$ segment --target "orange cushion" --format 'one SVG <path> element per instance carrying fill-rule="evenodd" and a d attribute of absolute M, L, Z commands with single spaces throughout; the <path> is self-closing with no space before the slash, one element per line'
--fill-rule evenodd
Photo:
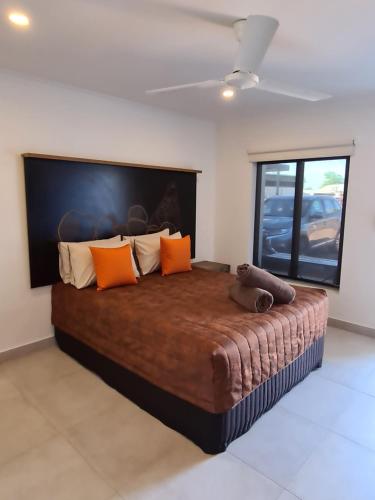
<path fill-rule="evenodd" d="M 162 275 L 164 276 L 176 273 L 190 271 L 192 270 L 191 261 L 191 245 L 190 236 L 186 236 L 180 239 L 160 238 L 160 255 Z"/>
<path fill-rule="evenodd" d="M 133 269 L 131 257 L 131 248 L 129 244 L 124 246 L 115 248 L 108 248 L 90 247 L 93 259 L 97 282 L 97 290 L 101 290 L 124 285 L 137 284 L 137 280 Z"/>

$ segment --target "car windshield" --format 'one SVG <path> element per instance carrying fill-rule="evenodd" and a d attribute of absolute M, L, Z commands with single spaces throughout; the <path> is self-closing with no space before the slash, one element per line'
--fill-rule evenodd
<path fill-rule="evenodd" d="M 288 198 L 274 197 L 266 200 L 264 204 L 264 217 L 293 217 L 294 207 L 294 198 Z M 304 216 L 309 205 L 309 200 L 303 200 L 302 205 L 302 216 Z"/>

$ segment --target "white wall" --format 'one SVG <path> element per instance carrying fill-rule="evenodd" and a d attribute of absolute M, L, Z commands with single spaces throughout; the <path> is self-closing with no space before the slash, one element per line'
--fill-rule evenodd
<path fill-rule="evenodd" d="M 0 215 L 1 227 L 0 268 L 2 285 L 0 295 L 0 352 L 50 336 L 52 332 L 50 321 L 50 287 L 31 290 L 29 286 L 28 254 L 23 169 L 20 153 L 31 152 L 167 165 L 202 169 L 204 173 L 198 176 L 197 206 L 197 258 L 208 259 L 213 257 L 214 247 L 215 125 L 210 123 L 124 100 L 104 96 L 56 84 L 41 82 L 6 73 L 0 73 Z"/>
<path fill-rule="evenodd" d="M 375 101 L 363 100 L 339 103 L 327 101 L 314 104 L 308 103 L 272 114 L 258 115 L 244 119 L 221 124 L 218 131 L 216 242 L 216 259 L 231 264 L 233 271 L 238 263 L 252 261 L 255 190 L 255 167 L 248 164 L 247 151 L 260 151 L 292 149 L 313 146 L 344 144 L 355 138 L 357 143 L 356 153 L 351 162 L 341 282 L 340 291 L 329 290 L 330 306 L 330 317 L 375 328 L 375 128 Z"/>

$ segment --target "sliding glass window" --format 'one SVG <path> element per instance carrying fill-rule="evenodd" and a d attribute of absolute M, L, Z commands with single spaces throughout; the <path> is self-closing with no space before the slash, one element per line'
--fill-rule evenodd
<path fill-rule="evenodd" d="M 349 157 L 258 163 L 254 243 L 254 264 L 280 276 L 339 287 L 340 281 L 342 248 L 349 166 Z"/>

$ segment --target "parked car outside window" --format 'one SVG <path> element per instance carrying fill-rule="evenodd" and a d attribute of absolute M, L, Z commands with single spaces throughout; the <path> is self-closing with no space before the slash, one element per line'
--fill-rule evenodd
<path fill-rule="evenodd" d="M 307 160 L 293 160 L 285 162 L 267 162 L 258 164 L 254 250 L 254 264 L 276 274 L 291 278 L 322 283 L 338 287 L 340 283 L 341 261 L 345 215 L 347 182 L 349 169 L 349 157 Z"/>
<path fill-rule="evenodd" d="M 305 255 L 313 255 L 313 251 L 318 247 L 327 247 L 327 258 L 337 258 L 337 242 L 340 235 L 341 215 L 341 208 L 332 196 L 304 196 L 302 204 L 300 239 L 300 250 Z M 263 248 L 268 250 L 271 253 L 287 251 L 291 247 L 293 228 L 294 196 L 273 196 L 264 201 L 263 224 Z"/>

